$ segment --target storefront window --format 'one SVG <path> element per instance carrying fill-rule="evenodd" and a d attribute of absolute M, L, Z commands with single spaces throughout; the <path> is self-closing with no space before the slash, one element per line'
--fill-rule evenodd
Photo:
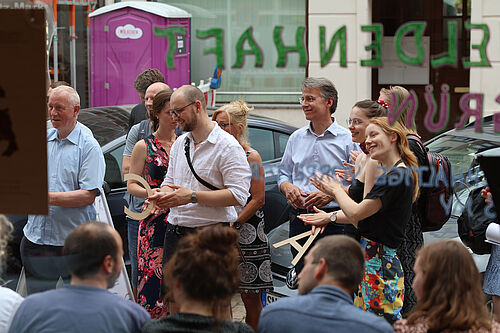
<path fill-rule="evenodd" d="M 185 10 L 192 15 L 191 28 L 191 81 L 198 83 L 212 76 L 218 60 L 215 53 L 204 53 L 217 47 L 214 31 L 223 31 L 223 61 L 222 84 L 217 96 L 218 103 L 241 98 L 249 102 L 295 103 L 301 83 L 305 76 L 307 61 L 305 20 L 306 20 L 306 7 L 305 0 L 215 0 L 211 1 L 185 0 L 182 2 L 169 4 Z M 298 46 L 299 52 L 282 52 L 280 58 L 277 43 L 285 48 Z M 276 38 L 277 32 L 281 30 L 281 38 Z M 210 33 L 209 37 L 199 38 Z"/>

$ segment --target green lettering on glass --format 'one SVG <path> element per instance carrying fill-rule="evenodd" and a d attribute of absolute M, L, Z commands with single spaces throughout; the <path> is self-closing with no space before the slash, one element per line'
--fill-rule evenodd
<path fill-rule="evenodd" d="M 378 67 L 382 67 L 382 43 L 383 29 L 383 25 L 379 23 L 370 25 L 361 26 L 361 31 L 368 31 L 374 33 L 375 37 L 375 41 L 369 45 L 365 46 L 365 51 L 373 50 L 375 54 L 374 53 L 374 58 L 362 60 L 360 62 L 361 66 Z"/>
<path fill-rule="evenodd" d="M 224 59 L 223 36 L 223 29 L 219 28 L 214 28 L 206 30 L 196 30 L 196 37 L 202 39 L 210 38 L 211 37 L 215 37 L 215 47 L 203 50 L 204 55 L 210 54 L 212 53 L 216 55 L 216 60 L 218 68 L 224 69 Z"/>
<path fill-rule="evenodd" d="M 255 55 L 255 67 L 262 67 L 263 63 L 263 55 L 262 51 L 257 43 L 253 37 L 253 29 L 254 28 L 250 27 L 245 30 L 238 40 L 236 46 L 236 61 L 232 68 L 242 68 L 244 64 L 244 55 Z M 246 40 L 251 50 L 244 50 L 244 44 Z"/>
<path fill-rule="evenodd" d="M 166 37 L 168 41 L 168 50 L 166 54 L 166 64 L 168 69 L 175 69 L 174 59 L 174 55 L 176 47 L 175 35 L 186 35 L 186 27 L 173 26 L 165 28 L 159 29 L 161 28 L 154 27 L 154 32 L 155 36 L 160 37 Z"/>
<path fill-rule="evenodd" d="M 327 52 L 325 52 L 325 27 L 320 25 L 320 35 L 319 39 L 320 43 L 320 53 L 321 67 L 324 67 L 328 64 L 334 53 L 337 43 L 340 45 L 340 67 L 347 67 L 346 56 L 346 27 L 345 25 L 338 29 L 334 34 L 330 41 L 329 47 Z"/>
<path fill-rule="evenodd" d="M 410 65 L 414 65 L 418 66 L 423 64 L 424 56 L 424 48 L 422 38 L 424 31 L 426 27 L 426 22 L 409 22 L 399 27 L 396 33 L 395 39 L 395 43 L 396 51 L 398 58 L 404 63 Z M 413 30 L 416 33 L 414 35 L 417 48 L 417 56 L 413 58 L 405 55 L 402 49 L 402 38 L 406 35 Z"/>
<path fill-rule="evenodd" d="M 448 54 L 437 57 L 431 58 L 431 66 L 435 68 L 445 65 L 457 66 L 457 21 L 448 21 Z"/>
<path fill-rule="evenodd" d="M 468 20 L 465 24 L 466 29 L 483 29 L 483 38 L 480 44 L 471 44 L 471 48 L 479 50 L 481 60 L 478 62 L 471 62 L 470 59 L 463 59 L 463 64 L 464 68 L 475 67 L 489 67 L 491 66 L 486 54 L 486 48 L 489 41 L 489 27 L 485 24 L 471 24 Z"/>
<path fill-rule="evenodd" d="M 287 53 L 291 52 L 295 52 L 299 53 L 300 58 L 299 63 L 299 67 L 305 67 L 307 63 L 307 53 L 304 44 L 303 39 L 305 27 L 301 26 L 297 27 L 295 38 L 296 44 L 295 46 L 284 46 L 281 37 L 281 33 L 283 29 L 283 26 L 275 26 L 273 33 L 273 37 L 274 41 L 278 54 L 278 58 L 276 67 L 285 67 L 287 60 Z"/>

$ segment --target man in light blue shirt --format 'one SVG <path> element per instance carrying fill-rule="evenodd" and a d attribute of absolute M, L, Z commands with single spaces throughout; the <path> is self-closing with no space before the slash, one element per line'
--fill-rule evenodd
<path fill-rule="evenodd" d="M 388 333 L 393 332 L 391 325 L 381 317 L 364 311 L 353 304 L 352 295 L 356 292 L 363 277 L 364 267 L 364 253 L 359 243 L 347 236 L 335 235 L 321 239 L 309 252 L 305 259 L 305 265 L 299 276 L 299 292 L 300 296 L 283 298 L 265 307 L 260 316 L 258 328 L 258 333 L 277 332 L 343 332 L 347 333 L 360 332 Z"/>
<path fill-rule="evenodd" d="M 93 203 L 104 180 L 105 164 L 101 148 L 95 139 L 90 135 L 82 130 L 77 123 L 77 118 L 80 107 L 80 100 L 78 94 L 72 87 L 61 86 L 54 89 L 49 98 L 48 107 L 51 121 L 54 127 L 47 132 L 49 216 L 30 215 L 24 230 L 24 235 L 21 245 L 21 254 L 26 273 L 28 293 L 36 292 L 54 288 L 59 276 L 65 277 L 69 276 L 61 256 L 62 246 L 67 235 L 77 226 L 87 221 L 95 220 L 96 214 Z"/>
<path fill-rule="evenodd" d="M 291 135 L 286 147 L 281 163 L 278 184 L 281 191 L 286 197 L 293 209 L 292 216 L 290 220 L 290 237 L 295 236 L 311 229 L 310 225 L 304 226 L 304 223 L 296 218 L 298 214 L 312 212 L 313 206 L 329 212 L 339 209 L 337 203 L 332 198 L 316 189 L 311 183 L 309 178 L 317 173 L 327 174 L 334 173 L 335 168 L 344 169 L 344 162 L 350 163 L 350 150 L 359 150 L 358 145 L 352 142 L 352 137 L 350 132 L 336 122 L 332 115 L 336 110 L 338 102 L 338 93 L 332 82 L 325 78 L 310 78 L 305 79 L 302 84 L 302 96 L 300 100 L 305 117 L 310 123 L 306 126 L 297 130 Z M 349 234 L 355 236 L 356 232 L 353 226 L 334 224 L 330 223 L 322 234 L 318 236 L 316 240 L 330 234 Z M 295 268 L 297 275 L 303 266 L 303 257 L 297 264 Z M 293 257 L 297 254 L 296 248 L 291 247 Z M 305 238 L 298 242 L 305 243 Z"/>

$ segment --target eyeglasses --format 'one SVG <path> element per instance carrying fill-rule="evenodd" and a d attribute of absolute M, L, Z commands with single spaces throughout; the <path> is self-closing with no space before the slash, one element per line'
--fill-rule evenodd
<path fill-rule="evenodd" d="M 218 123 L 219 127 L 224 130 L 231 125 L 228 123 Z"/>
<path fill-rule="evenodd" d="M 304 98 L 305 97 L 300 97 L 299 100 L 299 104 L 301 104 L 301 105 L 305 103 L 305 102 L 309 103 L 313 103 L 311 102 L 315 101 L 316 97 L 312 96 L 307 96 Z"/>
<path fill-rule="evenodd" d="M 354 125 L 355 126 L 360 125 L 360 124 L 364 123 L 364 122 L 358 119 L 347 119 L 346 122 L 348 126 Z"/>
<path fill-rule="evenodd" d="M 172 116 L 176 115 L 178 118 L 180 115 L 184 110 L 184 109 L 193 104 L 197 102 L 195 101 L 194 101 L 180 108 L 169 110 L 170 115 Z"/>

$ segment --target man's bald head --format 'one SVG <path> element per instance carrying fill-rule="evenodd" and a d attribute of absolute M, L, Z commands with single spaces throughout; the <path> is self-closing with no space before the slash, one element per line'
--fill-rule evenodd
<path fill-rule="evenodd" d="M 174 99 L 174 95 L 181 96 L 184 100 L 185 103 L 191 103 L 196 101 L 200 101 L 202 109 L 206 112 L 206 104 L 205 97 L 202 91 L 198 88 L 194 86 L 190 85 L 183 85 L 175 91 L 174 92 L 172 96 L 172 99 Z"/>
<path fill-rule="evenodd" d="M 156 82 L 152 84 L 146 89 L 145 98 L 145 105 L 148 112 L 151 112 L 154 98 L 157 93 L 163 90 L 170 90 L 170 87 L 166 84 L 162 82 Z"/>

